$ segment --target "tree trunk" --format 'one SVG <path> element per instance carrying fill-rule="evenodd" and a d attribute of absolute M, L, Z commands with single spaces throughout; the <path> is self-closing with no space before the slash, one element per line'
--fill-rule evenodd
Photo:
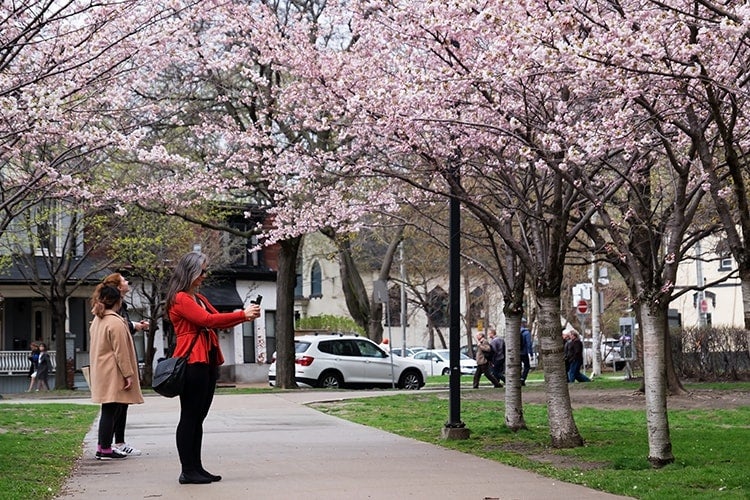
<path fill-rule="evenodd" d="M 297 255 L 302 241 L 302 237 L 296 237 L 279 242 L 280 248 L 277 279 L 276 345 L 276 387 L 287 389 L 298 388 L 295 378 L 294 314 L 294 292 L 295 288 Z"/>
<path fill-rule="evenodd" d="M 360 273 L 354 260 L 348 240 L 341 241 L 341 238 L 336 238 L 335 233 L 324 232 L 334 243 L 338 248 L 339 266 L 343 292 L 347 309 L 354 320 L 372 339 L 378 342 L 381 340 L 376 336 L 372 337 L 371 328 L 372 319 L 371 315 L 372 311 L 367 291 Z M 382 321 L 376 322 L 381 326 L 380 335 L 382 338 Z"/>
<path fill-rule="evenodd" d="M 524 417 L 523 411 L 521 381 L 521 366 L 520 353 L 521 343 L 520 328 L 522 313 L 518 312 L 510 313 L 506 312 L 505 333 L 505 346 L 506 350 L 505 367 L 505 425 L 513 432 L 527 428 Z"/>
<path fill-rule="evenodd" d="M 748 266 L 740 266 L 739 275 L 740 273 L 744 320 L 744 327 L 746 330 L 750 330 L 750 268 L 745 268 Z"/>
<path fill-rule="evenodd" d="M 539 334 L 540 348 L 547 394 L 548 418 L 552 446 L 556 448 L 570 448 L 583 446 L 583 440 L 576 426 L 573 415 L 563 355 L 562 329 L 560 323 L 560 308 L 559 296 L 539 296 Z"/>
<path fill-rule="evenodd" d="M 664 312 L 659 309 L 651 310 L 646 303 L 639 305 L 644 352 L 643 359 L 647 425 L 649 449 L 648 461 L 655 467 L 661 467 L 674 461 L 670 437 L 667 410 L 667 386 L 665 348 L 665 332 L 666 318 Z"/>

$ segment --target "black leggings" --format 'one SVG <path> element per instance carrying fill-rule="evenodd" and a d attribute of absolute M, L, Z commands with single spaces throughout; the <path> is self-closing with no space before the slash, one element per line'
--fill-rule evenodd
<path fill-rule="evenodd" d="M 194 363 L 187 366 L 184 391 L 180 396 L 181 411 L 176 433 L 176 442 L 183 473 L 199 472 L 203 469 L 201 457 L 201 452 L 203 433 L 203 423 L 209 411 L 215 391 L 216 381 L 216 369 L 210 369 L 207 363 Z"/>
<path fill-rule="evenodd" d="M 125 405 L 120 413 L 114 423 L 114 443 L 125 443 L 125 430 L 127 419 L 128 405 Z"/>
<path fill-rule="evenodd" d="M 121 417 L 121 413 L 127 410 L 127 404 L 121 403 L 103 403 L 101 406 L 101 413 L 98 434 L 98 444 L 103 449 L 107 449 L 111 448 L 115 422 Z"/>

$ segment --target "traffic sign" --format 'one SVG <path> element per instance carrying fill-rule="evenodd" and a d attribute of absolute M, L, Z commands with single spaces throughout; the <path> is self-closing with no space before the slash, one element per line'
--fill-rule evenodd
<path fill-rule="evenodd" d="M 577 309 L 578 313 L 583 314 L 587 314 L 589 309 L 589 305 L 587 301 L 584 299 L 580 299 L 577 305 Z"/>
<path fill-rule="evenodd" d="M 708 302 L 706 299 L 702 299 L 700 303 L 700 312 L 703 313 L 707 313 L 708 311 Z"/>

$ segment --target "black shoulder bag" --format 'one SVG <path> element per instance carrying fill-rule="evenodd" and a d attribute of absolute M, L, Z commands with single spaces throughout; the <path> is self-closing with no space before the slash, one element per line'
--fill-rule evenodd
<path fill-rule="evenodd" d="M 199 336 L 204 331 L 202 330 L 193 339 L 188 350 L 184 356 L 166 358 L 159 361 L 154 371 L 152 379 L 152 386 L 154 391 L 165 397 L 171 398 L 179 395 L 183 392 L 186 370 L 189 356 Z"/>

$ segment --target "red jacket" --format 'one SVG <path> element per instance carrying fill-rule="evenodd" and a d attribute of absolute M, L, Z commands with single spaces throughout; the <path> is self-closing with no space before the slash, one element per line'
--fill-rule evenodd
<path fill-rule="evenodd" d="M 199 336 L 190 354 L 189 363 L 209 363 L 209 345 L 217 349 L 217 357 L 219 365 L 223 364 L 224 358 L 219 345 L 218 337 L 214 330 L 230 328 L 247 321 L 243 310 L 229 313 L 219 313 L 208 301 L 203 295 L 196 294 L 197 298 L 201 300 L 205 307 L 201 306 L 195 299 L 185 292 L 178 292 L 174 303 L 169 311 L 169 316 L 174 328 L 176 336 L 176 346 L 172 357 L 180 357 L 186 354 L 195 335 Z M 208 340 L 206 334 L 201 333 L 203 328 L 208 328 Z"/>

